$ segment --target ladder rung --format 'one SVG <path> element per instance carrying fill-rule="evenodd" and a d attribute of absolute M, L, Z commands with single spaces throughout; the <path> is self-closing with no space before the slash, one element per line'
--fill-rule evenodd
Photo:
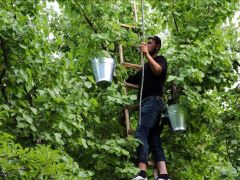
<path fill-rule="evenodd" d="M 142 35 L 142 31 L 139 27 L 132 25 L 124 24 L 120 23 L 120 26 L 124 28 L 131 29 L 132 29 L 132 31 L 141 35 Z"/>
<path fill-rule="evenodd" d="M 122 62 L 122 65 L 128 68 L 133 68 L 138 69 L 138 70 L 142 68 L 142 66 L 137 64 L 128 63 L 126 62 Z"/>
<path fill-rule="evenodd" d="M 139 105 L 138 104 L 135 104 L 131 105 L 126 105 L 125 107 L 126 109 L 130 109 L 134 111 L 138 111 L 139 109 Z"/>
<path fill-rule="evenodd" d="M 136 26 L 125 24 L 120 23 L 120 26 L 125 28 L 134 29 L 136 28 Z"/>
<path fill-rule="evenodd" d="M 139 85 L 129 83 L 125 82 L 125 86 L 128 88 L 135 89 L 139 89 Z"/>
<path fill-rule="evenodd" d="M 148 165 L 150 166 L 154 166 L 155 165 L 153 161 L 148 161 Z"/>

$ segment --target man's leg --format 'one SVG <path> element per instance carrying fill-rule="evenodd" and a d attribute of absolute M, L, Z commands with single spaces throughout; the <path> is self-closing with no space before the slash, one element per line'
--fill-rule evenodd
<path fill-rule="evenodd" d="M 168 174 L 167 171 L 166 164 L 166 160 L 163 149 L 162 148 L 161 140 L 160 139 L 160 135 L 163 129 L 164 124 L 162 121 L 160 126 L 158 122 L 157 122 L 152 129 L 149 134 L 149 144 L 152 150 L 152 153 L 158 169 L 160 173 L 160 175 L 163 174 Z"/>
<path fill-rule="evenodd" d="M 137 129 L 135 135 L 135 137 L 141 141 L 143 143 L 139 145 L 137 149 L 138 157 L 138 166 L 140 170 L 146 171 L 146 166 L 148 159 L 148 136 L 151 129 L 152 129 L 158 118 L 158 116 L 160 112 L 160 108 L 159 103 L 155 97 L 150 97 L 145 101 L 143 101 L 142 105 L 141 120 L 140 124 Z"/>
<path fill-rule="evenodd" d="M 163 126 L 161 125 L 160 127 L 158 123 L 156 123 L 151 131 L 149 135 L 149 145 L 151 146 L 152 152 L 154 159 L 154 160 L 157 164 L 157 166 L 160 172 L 160 174 L 167 174 L 166 164 L 166 160 L 164 152 L 162 148 L 161 139 L 160 141 L 160 136 Z"/>
<path fill-rule="evenodd" d="M 166 163 L 165 161 L 159 161 L 157 164 L 158 169 L 160 173 L 160 175 L 163 174 L 168 174 L 167 170 Z"/>

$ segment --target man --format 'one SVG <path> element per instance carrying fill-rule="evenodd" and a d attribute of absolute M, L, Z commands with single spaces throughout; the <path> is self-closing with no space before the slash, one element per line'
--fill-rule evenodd
<path fill-rule="evenodd" d="M 158 53 L 161 47 L 161 40 L 158 36 L 149 37 L 147 43 L 141 43 L 140 49 L 146 58 L 148 62 L 144 64 L 144 78 L 142 98 L 141 111 L 141 121 L 135 133 L 135 137 L 142 142 L 137 149 L 138 163 L 138 167 L 140 170 L 136 177 L 132 180 L 147 180 L 146 169 L 146 165 L 148 161 L 148 149 L 150 148 L 152 152 L 156 166 L 159 171 L 159 176 L 156 178 L 160 180 L 165 180 L 169 179 L 166 167 L 165 156 L 161 145 L 160 134 L 162 130 L 159 125 L 161 117 L 161 113 L 164 109 L 164 103 L 162 99 L 162 91 L 164 83 L 166 79 L 167 69 L 167 64 L 166 59 L 162 56 L 158 56 Z M 126 81 L 127 83 L 138 84 L 141 88 L 142 69 L 134 75 L 129 77 Z"/>

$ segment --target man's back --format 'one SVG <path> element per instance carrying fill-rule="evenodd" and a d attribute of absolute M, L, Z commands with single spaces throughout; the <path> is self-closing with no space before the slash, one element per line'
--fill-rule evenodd
<path fill-rule="evenodd" d="M 146 98 L 149 96 L 162 96 L 163 92 L 163 86 L 166 79 L 167 71 L 167 63 L 166 59 L 162 56 L 156 56 L 154 59 L 157 63 L 161 65 L 162 69 L 162 71 L 160 75 L 155 75 L 152 70 L 148 62 L 144 64 L 144 79 L 143 90 L 142 99 Z M 135 74 L 136 75 L 131 76 L 126 80 L 128 83 L 137 84 L 141 85 L 142 69 Z"/>

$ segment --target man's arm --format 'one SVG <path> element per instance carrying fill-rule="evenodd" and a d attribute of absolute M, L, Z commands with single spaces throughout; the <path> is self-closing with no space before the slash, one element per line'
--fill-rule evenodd
<path fill-rule="evenodd" d="M 136 74 L 132 75 L 130 75 L 126 81 L 128 83 L 134 84 L 138 85 L 139 83 L 139 75 L 140 71 L 139 70 Z"/>
<path fill-rule="evenodd" d="M 146 54 L 145 56 L 147 59 L 151 68 L 151 69 L 156 76 L 161 74 L 162 70 L 162 66 L 155 61 L 151 56 L 150 54 Z"/>
<path fill-rule="evenodd" d="M 151 69 L 156 76 L 161 74 L 162 70 L 163 67 L 155 61 L 149 53 L 148 50 L 146 43 L 142 43 L 141 46 L 141 51 L 142 51 L 144 55 L 147 59 L 151 68 Z"/>

